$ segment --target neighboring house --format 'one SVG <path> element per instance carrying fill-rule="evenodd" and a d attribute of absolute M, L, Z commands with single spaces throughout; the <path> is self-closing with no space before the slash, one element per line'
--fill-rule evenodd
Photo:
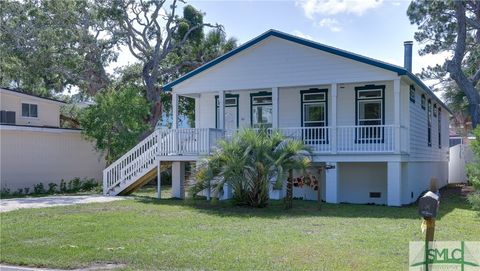
<path fill-rule="evenodd" d="M 178 105 L 179 95 L 195 99 L 195 129 L 177 129 L 177 122 L 173 123 L 173 129 L 158 130 L 104 171 L 104 193 L 112 195 L 128 193 L 156 175 L 157 168 L 162 161 L 172 161 L 173 196 L 184 197 L 184 162 L 195 161 L 210 153 L 217 139 L 228 135 L 240 128 L 265 126 L 282 131 L 285 135 L 303 140 L 314 152 L 311 172 L 319 179 L 322 198 L 331 203 L 347 202 L 365 204 L 370 203 L 397 206 L 413 202 L 424 190 L 428 189 L 431 178 L 436 178 L 440 187 L 446 185 L 448 180 L 449 121 L 449 110 L 422 81 L 411 73 L 412 42 L 405 42 L 405 67 L 400 67 L 287 34 L 274 30 L 270 30 L 226 54 L 164 86 L 166 90 L 172 91 L 173 119 L 178 119 Z M 316 199 L 316 192 L 304 190 L 295 193 L 307 199 Z M 284 191 L 272 191 L 271 197 L 282 198 Z M 333 167 L 325 172 L 318 169 L 325 163 Z"/>
<path fill-rule="evenodd" d="M 7 188 L 13 190 L 29 187 L 32 192 L 32 186 L 41 182 L 47 186 L 48 183 L 59 183 L 62 179 L 68 182 L 75 177 L 101 179 L 102 171 L 105 167 L 105 163 L 101 155 L 97 153 L 91 143 L 82 138 L 80 130 L 60 128 L 60 107 L 65 103 L 54 99 L 41 97 L 6 88 L 0 88 L 0 160 L 1 164 L 0 173 L 0 180 L 1 188 Z"/>

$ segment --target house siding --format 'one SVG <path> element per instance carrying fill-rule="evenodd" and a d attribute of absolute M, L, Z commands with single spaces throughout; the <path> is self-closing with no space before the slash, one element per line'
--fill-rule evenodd
<path fill-rule="evenodd" d="M 57 103 L 33 97 L 26 96 L 24 97 L 14 94 L 10 94 L 6 91 L 1 93 L 0 106 L 1 110 L 11 111 L 15 111 L 15 117 L 16 125 L 46 126 L 55 127 L 59 127 L 60 123 L 60 107 Z M 38 105 L 38 118 L 22 117 L 22 103 L 34 104 Z"/>
<path fill-rule="evenodd" d="M 449 116 L 447 111 L 444 107 L 441 112 L 442 116 L 442 145 L 439 149 L 438 142 L 438 114 L 436 117 L 432 115 L 432 142 L 431 146 L 428 146 L 428 99 L 432 99 L 432 108 L 435 102 L 431 96 L 421 90 L 419 86 L 415 86 L 415 103 L 409 101 L 410 131 L 410 160 L 417 161 L 448 161 L 448 152 L 449 148 L 448 141 L 448 120 Z M 427 103 L 426 108 L 422 110 L 421 103 L 421 95 L 426 94 Z M 402 87 L 404 92 L 409 92 L 409 85 L 404 83 Z"/>
<path fill-rule="evenodd" d="M 211 92 L 209 91 L 252 89 L 278 87 L 305 86 L 327 84 L 334 82 L 342 83 L 363 82 L 395 79 L 398 75 L 393 72 L 349 59 L 297 44 L 293 42 L 275 37 L 269 37 L 261 42 L 204 71 L 173 87 L 173 91 L 179 94 Z"/>

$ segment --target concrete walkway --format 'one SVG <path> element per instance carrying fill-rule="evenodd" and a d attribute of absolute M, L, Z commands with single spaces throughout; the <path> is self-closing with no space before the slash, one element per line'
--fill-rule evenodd
<path fill-rule="evenodd" d="M 6 212 L 26 208 L 40 208 L 60 206 L 69 205 L 90 203 L 107 202 L 115 201 L 125 199 L 122 197 L 109 197 L 97 195 L 86 195 L 82 196 L 54 196 L 31 198 L 0 199 L 0 212 Z"/>

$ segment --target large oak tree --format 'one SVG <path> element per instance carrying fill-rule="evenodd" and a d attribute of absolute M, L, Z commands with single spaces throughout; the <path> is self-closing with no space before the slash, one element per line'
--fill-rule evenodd
<path fill-rule="evenodd" d="M 441 1 L 419 0 L 413 0 L 410 5 L 407 12 L 411 23 L 418 25 L 418 30 L 415 34 L 415 39 L 419 42 L 426 45 L 420 50 L 420 54 L 438 54 L 444 52 L 450 53 L 453 57 L 446 59 L 443 65 L 438 65 L 434 67 L 429 67 L 422 72 L 422 76 L 427 78 L 438 79 L 442 82 L 453 80 L 461 91 L 464 93 L 468 101 L 468 107 L 472 122 L 472 126 L 475 127 L 480 123 L 480 81 L 480 1 L 470 0 L 445 0 Z"/>

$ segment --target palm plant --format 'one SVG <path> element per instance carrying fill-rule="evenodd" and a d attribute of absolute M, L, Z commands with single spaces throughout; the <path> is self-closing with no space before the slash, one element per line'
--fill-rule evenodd
<path fill-rule="evenodd" d="M 205 189 L 212 189 L 215 196 L 223 192 L 225 183 L 232 187 L 235 204 L 256 207 L 263 207 L 267 205 L 269 197 L 269 187 L 272 182 L 278 190 L 282 187 L 287 174 L 295 170 L 304 170 L 310 165 L 310 153 L 307 147 L 299 140 L 287 138 L 277 131 L 245 129 L 233 135 L 230 140 L 221 140 L 218 144 L 218 149 L 198 165 L 196 176 L 196 182 L 191 189 L 191 194 L 194 195 Z"/>

